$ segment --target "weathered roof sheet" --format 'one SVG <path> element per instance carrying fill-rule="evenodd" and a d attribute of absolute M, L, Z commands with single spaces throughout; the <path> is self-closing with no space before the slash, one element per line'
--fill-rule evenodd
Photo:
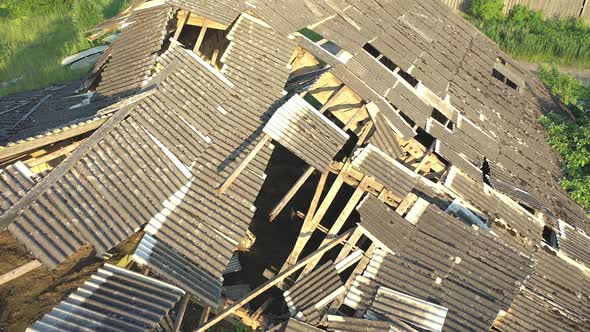
<path fill-rule="evenodd" d="M 268 330 L 268 332 L 320 332 L 324 330 L 322 330 L 292 318 Z"/>
<path fill-rule="evenodd" d="M 166 0 L 167 3 L 174 6 L 188 11 L 193 14 L 212 20 L 225 25 L 230 25 L 241 13 L 246 11 L 248 7 L 245 0 L 223 0 L 219 1 L 201 0 Z"/>
<path fill-rule="evenodd" d="M 127 21 L 129 25 L 125 27 L 110 49 L 110 58 L 101 76 L 101 80 L 96 90 L 97 94 L 104 96 L 113 96 L 131 93 L 137 91 L 149 77 L 154 69 L 156 59 L 166 38 L 168 21 L 172 12 L 172 7 L 164 5 L 134 10 Z"/>
<path fill-rule="evenodd" d="M 327 331 L 346 332 L 364 332 L 368 331 L 377 332 L 412 332 L 412 328 L 398 321 L 393 322 L 389 321 L 358 318 L 334 315 L 329 314 L 327 317 Z"/>
<path fill-rule="evenodd" d="M 329 164 L 344 145 L 350 136 L 319 112 L 299 95 L 294 95 L 275 112 L 270 120 L 262 130 L 283 146 L 298 156 L 319 171 L 324 172 L 329 168 Z"/>
<path fill-rule="evenodd" d="M 516 292 L 532 269 L 532 262 L 516 250 L 485 231 L 475 231 L 432 205 L 428 205 L 420 215 L 414 231 L 400 241 L 385 241 L 384 232 L 369 235 L 378 239 L 380 244 L 388 243 L 389 254 L 383 250 L 376 250 L 369 265 L 363 273 L 356 278 L 344 303 L 358 310 L 368 309 L 380 285 L 425 300 L 441 305 L 449 309 L 445 325 L 449 329 L 469 329 L 482 330 L 490 327 L 499 310 L 508 308 Z"/>
<path fill-rule="evenodd" d="M 448 309 L 443 307 L 384 287 L 379 287 L 377 293 L 369 310 L 369 315 L 383 316 L 388 318 L 399 319 L 412 325 L 431 331 L 442 331 L 447 313 Z"/>
<path fill-rule="evenodd" d="M 352 162 L 353 167 L 357 169 L 366 175 L 375 178 L 376 181 L 382 184 L 395 195 L 399 197 L 405 197 L 414 187 L 418 180 L 418 176 L 402 164 L 373 145 L 369 143 L 366 147 L 357 151 Z"/>
<path fill-rule="evenodd" d="M 18 162 L 0 170 L 0 181 L 1 195 L 2 199 L 0 201 L 0 214 L 2 214 L 29 191 L 35 184 L 38 179 L 23 162 Z"/>
<path fill-rule="evenodd" d="M 146 265 L 153 272 L 189 293 L 200 301 L 214 307 L 218 307 L 218 300 L 221 296 L 223 279 L 219 278 L 215 278 L 198 266 L 171 248 L 165 243 L 147 234 L 142 239 L 137 248 L 133 254 L 132 259 L 139 264 Z"/>
<path fill-rule="evenodd" d="M 315 325 L 319 322 L 319 317 L 318 310 L 329 304 L 325 302 L 326 299 L 333 298 L 339 293 L 344 292 L 343 284 L 332 261 L 328 261 L 323 265 L 302 278 L 284 293 L 285 300 L 290 308 L 291 313 L 299 319 Z"/>
<path fill-rule="evenodd" d="M 590 237 L 585 232 L 578 230 L 563 222 L 560 223 L 559 249 L 568 256 L 579 261 L 590 268 Z"/>
<path fill-rule="evenodd" d="M 43 89 L 9 95 L 0 98 L 0 144 L 4 145 L 10 142 L 15 142 L 19 140 L 40 135 L 57 128 L 84 121 L 94 116 L 101 107 L 105 106 L 105 102 L 98 103 L 94 102 L 89 104 L 83 101 L 91 97 L 85 94 L 79 95 L 76 91 L 80 86 L 80 81 L 74 81 Z"/>
<path fill-rule="evenodd" d="M 177 302 L 184 293 L 181 289 L 149 277 L 123 269 L 106 263 L 101 269 L 73 293 L 40 319 L 26 331 L 79 331 L 83 330 L 102 331 L 112 330 L 137 331 L 151 331 Z"/>

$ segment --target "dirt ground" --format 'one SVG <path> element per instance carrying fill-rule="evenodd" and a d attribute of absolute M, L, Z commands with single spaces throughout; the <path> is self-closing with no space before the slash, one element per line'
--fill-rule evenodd
<path fill-rule="evenodd" d="M 52 271 L 42 266 L 0 287 L 0 331 L 12 332 L 23 331 L 66 297 L 101 267 L 105 261 L 92 255 L 91 247 L 85 247 L 72 257 Z M 25 247 L 19 244 L 13 236 L 7 231 L 2 231 L 0 235 L 0 274 L 7 272 L 34 259 L 27 251 Z M 114 249 L 115 255 L 106 262 L 115 263 L 140 240 L 142 234 L 136 234 L 118 247 Z"/>

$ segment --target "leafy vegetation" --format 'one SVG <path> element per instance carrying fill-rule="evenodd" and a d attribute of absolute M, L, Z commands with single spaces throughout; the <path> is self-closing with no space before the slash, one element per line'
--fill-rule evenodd
<path fill-rule="evenodd" d="M 583 20 L 572 18 L 553 18 L 545 19 L 541 11 L 535 11 L 523 6 L 515 6 L 506 17 L 503 11 L 503 0 L 474 0 L 468 11 L 468 19 L 489 37 L 497 43 L 505 51 L 518 59 L 530 62 L 545 63 L 554 63 L 561 66 L 579 67 L 590 68 L 590 30 Z"/>
<path fill-rule="evenodd" d="M 586 209 L 590 209 L 590 115 L 587 109 L 590 105 L 590 87 L 584 86 L 572 76 L 560 73 L 556 66 L 542 65 L 539 69 L 539 77 L 550 89 L 552 94 L 558 95 L 563 102 L 570 105 L 575 117 L 575 120 L 557 113 L 552 113 L 542 116 L 540 120 L 548 132 L 548 143 L 564 158 L 564 171 L 566 176 L 560 184 L 569 192 L 572 197 Z"/>
<path fill-rule="evenodd" d="M 61 66 L 61 61 L 64 57 L 95 46 L 86 40 L 83 31 L 105 19 L 115 15 L 128 5 L 131 0 L 2 0 L 0 6 L 0 95 L 43 87 L 62 81 L 80 78 L 86 70 L 71 70 Z"/>

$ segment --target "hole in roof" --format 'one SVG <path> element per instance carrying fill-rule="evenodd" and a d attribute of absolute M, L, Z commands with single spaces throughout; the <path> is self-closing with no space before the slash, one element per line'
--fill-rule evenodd
<path fill-rule="evenodd" d="M 511 81 L 503 74 L 495 68 L 493 68 L 492 71 L 492 76 L 498 80 L 502 82 L 511 88 L 517 91 L 519 90 L 519 88 L 517 84 Z"/>
<path fill-rule="evenodd" d="M 535 215 L 536 211 L 536 210 L 531 207 L 520 202 L 518 202 L 519 205 L 530 213 L 534 215 Z"/>
<path fill-rule="evenodd" d="M 425 147 L 428 148 L 435 142 L 435 138 L 430 134 L 421 128 L 419 126 L 417 130 L 417 134 L 414 138 L 421 144 Z"/>
<path fill-rule="evenodd" d="M 414 127 L 416 124 L 410 117 L 401 111 L 399 111 L 399 115 L 408 123 L 410 127 Z M 397 109 L 398 108 L 393 105 L 392 106 Z"/>
<path fill-rule="evenodd" d="M 490 182 L 489 178 L 491 171 L 488 160 L 484 156 L 484 160 L 480 169 L 482 172 L 483 178 L 483 182 L 491 186 L 491 182 Z"/>
<path fill-rule="evenodd" d="M 464 222 L 466 224 L 471 226 L 474 225 L 487 231 L 490 231 L 491 229 L 488 219 L 484 216 L 466 207 L 456 198 L 449 206 L 445 211 L 450 214 Z"/>
<path fill-rule="evenodd" d="M 364 50 L 366 51 L 375 58 L 382 54 L 373 46 L 369 43 L 366 43 L 363 47 Z"/>
<path fill-rule="evenodd" d="M 543 238 L 544 242 L 545 242 L 552 247 L 557 249 L 558 247 L 557 235 L 555 231 L 550 227 L 545 225 L 543 231 Z"/>
<path fill-rule="evenodd" d="M 454 128 L 454 123 L 436 108 L 435 109 L 434 107 L 432 112 L 431 117 L 438 122 L 452 131 Z"/>
<path fill-rule="evenodd" d="M 383 65 L 393 72 L 394 71 L 399 67 L 389 59 L 386 57 L 381 57 L 379 60 Z"/>

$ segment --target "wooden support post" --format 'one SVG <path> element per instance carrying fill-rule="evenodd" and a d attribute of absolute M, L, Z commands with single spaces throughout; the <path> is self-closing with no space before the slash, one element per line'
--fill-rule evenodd
<path fill-rule="evenodd" d="M 258 296 L 274 286 L 302 268 L 311 260 L 315 258 L 318 255 L 322 255 L 340 243 L 350 235 L 355 229 L 351 229 L 326 245 L 322 247 L 298 263 L 287 270 L 278 274 L 275 278 L 266 282 L 254 290 L 249 294 L 226 309 L 210 321 L 204 325 L 199 327 L 195 332 L 203 332 L 212 327 L 219 322 Z"/>
<path fill-rule="evenodd" d="M 263 138 L 257 144 L 251 151 L 248 155 L 240 164 L 234 171 L 221 187 L 217 189 L 218 194 L 223 194 L 247 166 L 250 162 L 263 147 L 273 139 L 268 135 L 264 134 Z"/>
<path fill-rule="evenodd" d="M 207 29 L 208 24 L 208 20 L 206 19 L 205 19 L 202 26 L 198 36 L 197 40 L 193 49 L 193 52 L 200 55 L 200 51 L 199 50 L 202 43 L 204 39 Z"/>
<path fill-rule="evenodd" d="M 184 10 L 180 11 L 184 13 L 184 15 L 181 20 L 178 21 L 177 27 L 173 37 L 173 39 L 178 41 L 178 40 L 183 28 L 188 21 L 190 17 L 190 12 Z"/>
<path fill-rule="evenodd" d="M 203 312 L 202 310 L 201 315 L 199 321 L 199 326 L 205 325 L 204 324 L 208 321 L 210 313 L 211 313 L 211 307 L 209 306 L 205 306 L 207 307 L 203 307 Z"/>
<path fill-rule="evenodd" d="M 330 306 L 328 312 L 335 312 L 343 303 L 345 298 L 345 294 L 347 293 L 351 286 L 355 278 L 363 272 L 368 265 L 375 249 L 376 249 L 376 244 L 372 243 L 363 256 L 345 283 L 345 289 L 348 291 L 343 294 L 335 299 Z"/>
<path fill-rule="evenodd" d="M 339 254 L 335 260 L 336 265 L 338 263 L 349 255 L 363 235 L 362 231 L 357 228 L 351 235 L 344 244 L 344 245 Z"/>
<path fill-rule="evenodd" d="M 342 171 L 335 180 L 326 196 L 314 215 L 311 206 L 310 211 L 307 215 L 293 250 L 287 259 L 280 271 L 284 271 L 297 262 L 298 259 L 305 246 L 311 237 L 314 231 L 320 223 L 322 219 L 338 192 L 344 181 L 345 171 Z M 312 206 L 318 203 L 319 200 L 318 189 L 312 202 Z M 328 172 L 325 172 L 321 177 L 327 177 Z"/>
<path fill-rule="evenodd" d="M 313 173 L 315 169 L 313 167 L 309 166 L 283 198 L 275 207 L 270 214 L 270 220 L 271 222 L 279 215 L 282 210 L 294 196 L 307 180 Z"/>
<path fill-rule="evenodd" d="M 339 216 L 330 229 L 324 240 L 322 242 L 320 246 L 322 246 L 327 243 L 340 232 L 346 221 L 355 208 L 365 192 L 366 187 L 370 178 L 365 177 L 356 189 L 346 205 Z M 319 256 L 314 259 L 307 265 L 299 276 L 301 278 L 306 275 L 314 269 L 322 258 L 322 256 Z"/>
<path fill-rule="evenodd" d="M 175 321 L 174 324 L 173 332 L 179 332 L 184 318 L 185 313 L 189 303 L 191 295 L 187 293 L 183 297 L 181 305 Z"/>
<path fill-rule="evenodd" d="M 42 265 L 38 260 L 34 260 L 10 271 L 0 276 L 0 286 L 13 280 L 29 272 L 42 266 Z"/>

